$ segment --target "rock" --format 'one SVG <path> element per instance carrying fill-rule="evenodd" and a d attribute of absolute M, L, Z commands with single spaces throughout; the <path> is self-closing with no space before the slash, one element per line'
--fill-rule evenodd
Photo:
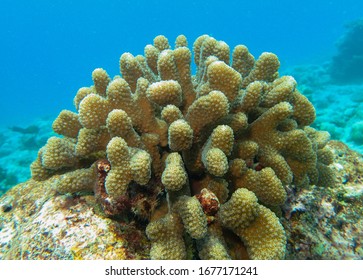
<path fill-rule="evenodd" d="M 73 195 L 58 195 L 52 189 L 52 185 L 57 184 L 58 177 L 56 176 L 44 182 L 38 182 L 31 180 L 16 186 L 8 191 L 0 200 L 0 259 L 34 259 L 38 260 L 73 259 L 144 259 L 148 257 L 149 244 L 144 234 L 144 230 L 139 230 L 135 224 L 128 224 L 124 221 L 111 220 L 102 215 L 93 194 Z"/>
<path fill-rule="evenodd" d="M 362 169 L 363 163 L 363 159 L 361 155 L 351 150 L 344 144 L 338 141 L 330 141 L 328 144 L 329 149 L 334 153 L 335 158 L 332 166 L 335 171 L 337 178 L 336 186 L 333 188 L 324 188 L 313 186 L 303 189 L 299 189 L 292 187 L 288 192 L 288 200 L 283 209 L 284 216 L 282 221 L 288 236 L 287 254 L 285 258 L 290 259 L 363 259 L 363 251 L 362 247 L 363 239 L 363 207 L 362 203 L 363 189 L 363 174 Z"/>

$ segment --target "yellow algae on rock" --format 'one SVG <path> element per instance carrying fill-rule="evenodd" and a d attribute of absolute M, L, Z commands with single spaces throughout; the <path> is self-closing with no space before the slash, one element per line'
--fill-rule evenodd
<path fill-rule="evenodd" d="M 91 260 L 149 259 L 149 242 L 144 232 L 129 224 L 127 227 L 114 220 L 105 217 L 97 210 L 98 204 L 91 192 L 85 192 L 82 196 L 65 194 L 56 194 L 53 185 L 59 185 L 62 176 L 56 175 L 46 181 L 38 182 L 33 180 L 17 185 L 0 198 L 0 217 L 1 222 L 0 241 L 0 260 L 72 260 L 76 259 Z M 3 205 L 8 205 L 9 211 L 4 211 Z"/>

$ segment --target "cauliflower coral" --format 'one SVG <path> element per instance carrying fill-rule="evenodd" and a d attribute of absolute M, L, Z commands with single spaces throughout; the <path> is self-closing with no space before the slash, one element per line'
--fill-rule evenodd
<path fill-rule="evenodd" d="M 312 184 L 327 186 L 334 184 L 334 175 L 328 166 L 333 161 L 330 153 L 325 147 L 330 135 L 308 127 L 315 119 L 314 106 L 298 91 L 295 79 L 290 76 L 279 76 L 278 69 L 280 64 L 276 55 L 265 52 L 255 59 L 244 45 L 238 45 L 231 51 L 228 45 L 207 35 L 200 36 L 193 44 L 193 50 L 196 74 L 191 73 L 192 52 L 184 35 L 179 35 L 173 50 L 165 36 L 156 36 L 153 44 L 147 45 L 143 56 L 124 53 L 120 59 L 120 76 L 110 77 L 104 69 L 98 68 L 92 72 L 93 86 L 80 88 L 74 99 L 75 113 L 64 109 L 53 123 L 53 129 L 61 137 L 51 137 L 39 153 L 31 168 L 33 180 L 42 181 L 56 174 L 61 174 L 60 180 L 54 187 L 59 193 L 94 192 L 105 213 L 111 218 L 120 217 L 143 220 L 146 225 L 145 232 L 151 242 L 150 259 L 184 259 L 197 256 L 202 259 L 230 259 L 236 257 L 231 240 L 238 238 L 246 247 L 249 259 L 284 259 L 286 243 L 285 233 L 274 210 L 284 204 L 287 196 L 285 187 L 290 184 L 302 187 Z"/>

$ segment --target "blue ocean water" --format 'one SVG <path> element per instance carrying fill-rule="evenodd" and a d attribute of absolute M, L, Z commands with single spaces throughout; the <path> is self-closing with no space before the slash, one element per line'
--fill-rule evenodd
<path fill-rule="evenodd" d="M 1 86 L 0 119 L 0 128 L 5 129 L 0 136 L 0 141 L 6 137 L 6 129 L 12 126 L 28 127 L 37 119 L 47 117 L 54 119 L 63 108 L 73 110 L 73 98 L 78 89 L 83 86 L 88 86 L 92 83 L 91 74 L 94 68 L 102 67 L 112 76 L 119 74 L 119 57 L 124 51 L 142 55 L 145 44 L 150 44 L 155 36 L 162 34 L 169 38 L 172 43 L 179 34 L 187 35 L 190 46 L 199 35 L 207 34 L 226 42 L 232 47 L 238 44 L 245 44 L 256 58 L 263 50 L 277 53 L 284 69 L 300 64 L 324 61 L 334 54 L 336 40 L 345 33 L 344 23 L 363 17 L 363 2 L 355 0 L 308 0 L 302 1 L 280 0 L 255 0 L 195 1 L 191 0 L 177 1 L 166 0 L 128 1 L 106 0 L 1 0 L 0 35 L 0 82 Z M 11 141 L 6 144 L 11 148 Z"/>
<path fill-rule="evenodd" d="M 206 33 L 226 42 L 231 46 L 241 43 L 247 45 L 252 53 L 257 56 L 264 51 L 270 51 L 276 53 L 284 65 L 303 62 L 307 60 L 326 56 L 334 52 L 334 43 L 343 32 L 343 23 L 363 16 L 363 2 L 355 0 L 295 1 L 288 0 L 220 1 L 169 1 L 165 0 L 129 1 L 105 0 L 1 0 L 0 35 L 0 61 L 1 65 L 0 74 L 1 93 L 0 112 L 0 126 L 15 125 L 25 125 L 36 117 L 46 115 L 55 115 L 63 108 L 72 109 L 72 100 L 78 87 L 91 85 L 91 72 L 95 67 L 105 67 L 111 76 L 119 73 L 118 62 L 120 55 L 127 51 L 136 54 L 141 54 L 145 45 L 151 42 L 156 35 L 163 34 L 173 41 L 178 34 L 186 34 L 191 45 L 197 36 Z"/>

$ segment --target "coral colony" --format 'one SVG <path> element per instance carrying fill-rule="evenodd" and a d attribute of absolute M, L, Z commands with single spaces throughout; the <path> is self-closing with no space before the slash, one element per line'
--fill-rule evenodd
<path fill-rule="evenodd" d="M 328 166 L 333 160 L 332 154 L 325 146 L 329 139 L 329 133 L 316 130 L 309 126 L 315 120 L 315 109 L 308 99 L 298 91 L 294 77 L 278 75 L 279 61 L 275 54 L 264 52 L 256 60 L 244 45 L 238 45 L 233 49 L 230 62 L 230 47 L 225 43 L 203 34 L 194 42 L 193 49 L 196 74 L 191 74 L 192 53 L 184 35 L 176 38 L 174 50 L 164 36 L 156 36 L 153 45 L 146 45 L 144 56 L 125 53 L 120 57 L 120 69 L 122 76 L 111 78 L 101 67 L 92 72 L 94 85 L 80 88 L 73 100 L 77 113 L 63 110 L 53 123 L 53 130 L 63 137 L 51 137 L 45 146 L 39 150 L 38 157 L 31 166 L 32 180 L 43 181 L 55 175 L 60 176 L 54 187 L 59 194 L 93 191 L 100 206 L 106 215 L 113 219 L 132 219 L 145 225 L 144 230 L 151 243 L 150 258 L 157 259 L 234 259 L 235 253 L 229 244 L 244 244 L 250 259 L 283 259 L 287 242 L 284 229 L 276 214 L 287 198 L 286 186 L 293 184 L 301 189 L 309 185 L 328 186 L 334 185 L 334 175 Z"/>

